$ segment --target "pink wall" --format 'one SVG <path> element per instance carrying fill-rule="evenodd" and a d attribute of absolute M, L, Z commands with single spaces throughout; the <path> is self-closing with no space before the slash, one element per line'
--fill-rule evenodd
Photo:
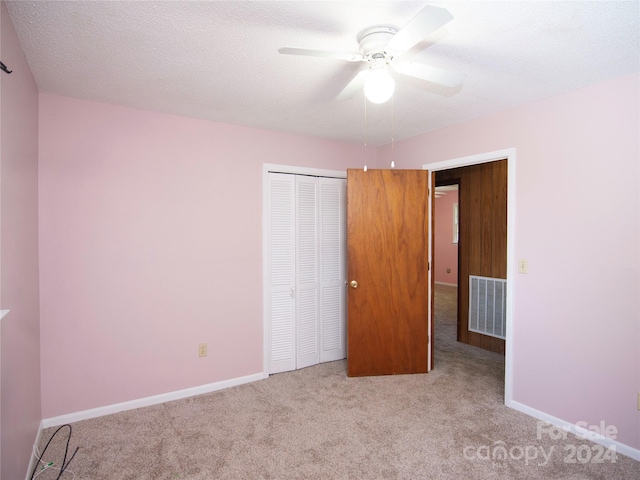
<path fill-rule="evenodd" d="M 342 170 L 364 164 L 366 155 L 373 160 L 375 152 L 361 147 L 42 94 L 40 100 L 40 233 L 42 338 L 42 411 L 46 418 L 262 372 L 263 351 L 262 258 L 262 168 L 263 162 Z M 197 345 L 208 342 L 208 357 L 197 358 Z"/>
<path fill-rule="evenodd" d="M 435 226 L 434 229 L 434 240 L 435 244 L 434 253 L 434 281 L 439 282 L 457 285 L 458 279 L 458 244 L 453 244 L 453 205 L 458 202 L 458 191 L 450 191 L 435 200 L 434 213 Z M 446 272 L 448 268 L 451 272 Z"/>
<path fill-rule="evenodd" d="M 636 406 L 640 389 L 639 230 L 640 139 L 639 74 L 633 74 L 579 90 L 503 111 L 499 113 L 396 143 L 394 155 L 399 168 L 418 168 L 423 164 L 516 147 L 516 214 L 515 256 L 528 259 L 529 274 L 515 274 L 513 347 L 514 401 L 572 423 L 583 421 L 595 426 L 602 420 L 620 431 L 617 440 L 636 449 L 640 448 L 640 416 Z M 378 148 L 378 164 L 389 158 L 390 148 Z"/>
<path fill-rule="evenodd" d="M 1 421 L 1 479 L 20 479 L 25 477 L 41 418 L 39 293 L 38 288 L 38 215 L 37 211 L 38 193 L 38 93 L 4 3 L 0 1 L 1 33 L 1 59 L 13 73 L 0 73 L 0 85 L 2 128 L 0 138 L 0 235 L 1 308 L 10 310 L 10 314 L 1 321 L 1 390 L 0 399 Z"/>

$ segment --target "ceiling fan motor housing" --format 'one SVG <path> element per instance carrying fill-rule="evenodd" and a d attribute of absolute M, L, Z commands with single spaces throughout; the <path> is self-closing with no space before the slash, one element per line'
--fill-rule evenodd
<path fill-rule="evenodd" d="M 362 55 L 368 60 L 372 58 L 374 54 L 381 54 L 385 57 L 387 56 L 386 47 L 390 39 L 397 33 L 399 29 L 390 25 L 376 25 L 363 30 L 358 34 L 359 50 Z"/>

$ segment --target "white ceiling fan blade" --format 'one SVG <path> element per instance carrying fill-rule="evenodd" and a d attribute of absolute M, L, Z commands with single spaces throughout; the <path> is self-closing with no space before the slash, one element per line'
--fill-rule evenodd
<path fill-rule="evenodd" d="M 283 47 L 277 50 L 281 54 L 298 55 L 319 57 L 337 59 L 352 62 L 357 62 L 366 60 L 360 53 L 356 53 L 325 51 L 292 47 Z"/>
<path fill-rule="evenodd" d="M 369 72 L 369 69 L 364 69 L 357 74 L 342 91 L 336 98 L 337 101 L 342 101 L 347 100 L 353 97 L 358 91 L 363 89 L 364 83 L 367 76 Z"/>
<path fill-rule="evenodd" d="M 427 6 L 422 10 L 400 30 L 398 31 L 388 43 L 388 48 L 396 52 L 403 52 L 408 50 L 425 38 L 453 19 L 453 17 L 449 11 L 443 8 L 431 6 Z"/>
<path fill-rule="evenodd" d="M 459 85 L 463 82 L 465 75 L 456 72 L 452 72 L 444 69 L 423 64 L 410 62 L 399 62 L 394 67 L 396 72 L 405 75 L 414 77 L 448 87 L 455 87 Z"/>

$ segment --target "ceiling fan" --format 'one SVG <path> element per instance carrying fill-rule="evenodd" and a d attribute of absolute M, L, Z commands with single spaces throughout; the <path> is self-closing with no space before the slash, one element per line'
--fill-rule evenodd
<path fill-rule="evenodd" d="M 459 188 L 457 184 L 453 185 L 436 186 L 435 189 L 434 194 L 435 192 L 435 198 L 439 198 L 445 195 L 449 192 L 456 191 L 458 191 Z"/>
<path fill-rule="evenodd" d="M 345 100 L 352 97 L 364 84 L 365 96 L 374 103 L 384 103 L 392 96 L 395 84 L 390 74 L 391 69 L 399 74 L 413 77 L 452 88 L 461 84 L 465 75 L 425 64 L 401 60 L 399 57 L 454 18 L 449 11 L 441 7 L 428 6 L 423 9 L 401 29 L 391 25 L 384 24 L 368 27 L 360 32 L 357 37 L 359 44 L 359 53 L 326 51 L 292 47 L 282 47 L 278 51 L 282 54 L 322 57 L 354 62 L 362 62 L 368 64 L 368 68 L 361 70 L 351 81 L 338 96 L 336 100 Z"/>

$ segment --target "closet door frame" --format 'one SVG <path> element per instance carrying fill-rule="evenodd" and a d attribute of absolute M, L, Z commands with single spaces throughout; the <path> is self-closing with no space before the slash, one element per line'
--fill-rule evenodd
<path fill-rule="evenodd" d="M 269 173 L 278 173 L 291 174 L 338 178 L 346 180 L 346 171 L 341 171 L 265 163 L 263 165 L 263 223 L 262 227 L 263 245 L 263 374 L 270 375 L 271 337 L 270 313 L 269 309 L 270 301 L 270 257 L 269 232 L 270 224 Z"/>

